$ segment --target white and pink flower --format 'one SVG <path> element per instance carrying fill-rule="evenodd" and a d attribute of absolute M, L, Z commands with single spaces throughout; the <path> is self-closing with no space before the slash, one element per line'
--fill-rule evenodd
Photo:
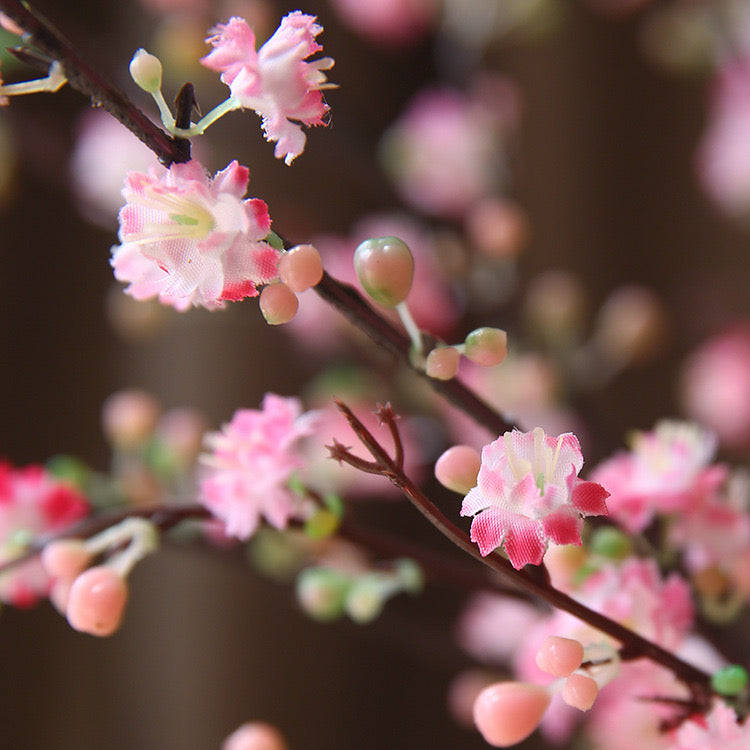
<path fill-rule="evenodd" d="M 583 465 L 583 458 L 577 438 L 570 432 L 556 438 L 546 435 L 540 427 L 526 434 L 516 430 L 509 432 L 483 448 L 477 486 L 468 493 L 463 501 L 461 515 L 474 517 L 471 528 L 471 539 L 478 544 L 481 555 L 487 555 L 502 545 L 516 570 L 527 564 L 539 565 L 550 541 L 559 544 L 581 545 L 582 516 L 607 514 L 605 501 L 609 494 L 600 484 L 579 480 L 578 475 Z"/>
<path fill-rule="evenodd" d="M 28 543 L 38 536 L 59 531 L 89 514 L 89 504 L 74 487 L 55 478 L 41 465 L 30 465 L 20 468 L 14 468 L 8 463 L 0 462 L 0 562 L 8 561 L 25 552 Z M 18 607 L 29 607 L 39 599 L 47 596 L 52 582 L 38 559 L 30 559 L 0 576 L 0 600 Z"/>
<path fill-rule="evenodd" d="M 619 453 L 601 464 L 592 473 L 592 479 L 605 485 L 611 493 L 608 502 L 610 515 L 630 532 L 639 532 L 646 528 L 657 514 L 669 514 L 687 511 L 705 497 L 715 491 L 726 478 L 727 470 L 724 465 L 710 465 L 716 449 L 716 436 L 694 424 L 663 420 L 658 423 L 652 432 L 637 432 L 632 440 L 632 451 Z"/>
<path fill-rule="evenodd" d="M 276 32 L 256 52 L 254 32 L 243 18 L 232 17 L 228 23 L 216 26 L 207 40 L 215 48 L 200 61 L 208 68 L 221 73 L 221 80 L 230 87 L 231 96 L 243 108 L 253 109 L 262 119 L 262 124 L 267 140 L 276 142 L 274 155 L 289 164 L 305 149 L 306 137 L 299 123 L 309 126 L 323 125 L 328 108 L 320 90 L 332 87 L 324 72 L 335 64 L 330 56 L 309 61 L 309 57 L 323 49 L 316 39 L 323 29 L 313 16 L 296 11 L 285 16 Z"/>
<path fill-rule="evenodd" d="M 276 278 L 279 252 L 263 240 L 269 234 L 271 222 L 266 204 L 260 199 L 243 199 L 249 179 L 249 171 L 235 161 L 211 178 L 199 162 L 194 160 L 181 164 L 173 164 L 162 178 L 153 173 L 128 173 L 123 191 L 126 203 L 119 213 L 121 245 L 114 247 L 111 262 L 117 279 L 130 284 L 125 291 L 138 300 L 158 297 L 159 301 L 183 311 L 193 305 L 211 309 L 221 307 L 224 301 L 234 301 L 258 294 L 256 285 L 268 283 Z"/>
<path fill-rule="evenodd" d="M 221 431 L 207 434 L 204 441 L 211 452 L 200 457 L 208 469 L 200 484 L 200 501 L 219 519 L 224 522 L 227 534 L 244 540 L 252 536 L 262 518 L 278 529 L 285 528 L 290 519 L 298 515 L 303 509 L 300 499 L 287 485 L 294 473 L 304 468 L 300 440 L 313 432 L 317 415 L 313 412 L 302 413 L 301 403 L 296 398 L 285 398 L 269 393 L 264 397 L 261 410 L 240 409 L 236 412 L 230 423 L 224 425 Z"/>

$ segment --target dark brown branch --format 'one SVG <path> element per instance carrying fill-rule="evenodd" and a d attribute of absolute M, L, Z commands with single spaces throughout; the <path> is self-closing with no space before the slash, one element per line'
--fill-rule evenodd
<path fill-rule="evenodd" d="M 190 157 L 189 143 L 183 139 L 174 139 L 158 127 L 138 108 L 100 74 L 86 63 L 68 41 L 40 14 L 19 0 L 0 0 L 0 10 L 25 30 L 24 41 L 27 45 L 35 47 L 49 57 L 60 62 L 71 87 L 90 99 L 93 106 L 105 109 L 150 148 L 164 164 L 187 161 Z"/>

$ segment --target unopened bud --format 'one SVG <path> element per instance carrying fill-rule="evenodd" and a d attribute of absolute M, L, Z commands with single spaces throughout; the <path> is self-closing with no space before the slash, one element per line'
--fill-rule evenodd
<path fill-rule="evenodd" d="M 465 348 L 464 352 L 467 358 L 482 366 L 493 366 L 502 362 L 507 355 L 507 333 L 499 328 L 484 327 L 473 330 L 465 339 Z"/>
<path fill-rule="evenodd" d="M 141 48 L 134 55 L 130 63 L 129 69 L 133 81 L 141 88 L 145 91 L 151 94 L 157 93 L 161 89 L 162 81 L 162 65 L 160 60 L 155 56 L 147 52 L 145 49 Z"/>
<path fill-rule="evenodd" d="M 411 288 L 414 271 L 414 261 L 410 249 L 403 241 L 395 237 L 382 237 L 365 240 L 357 248 L 354 255 L 354 266 L 360 282 L 369 296 L 381 305 L 394 308 L 405 300 Z"/>

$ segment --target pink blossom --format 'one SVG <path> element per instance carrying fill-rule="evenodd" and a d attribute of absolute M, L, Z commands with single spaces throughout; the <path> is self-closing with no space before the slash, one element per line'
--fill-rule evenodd
<path fill-rule="evenodd" d="M 740 724 L 734 710 L 721 701 L 716 701 L 710 713 L 703 716 L 697 716 L 683 723 L 678 729 L 675 734 L 674 742 L 669 745 L 669 750 L 744 750 L 750 746 L 750 721 Z"/>
<path fill-rule="evenodd" d="M 746 135 L 750 127 L 750 59 L 740 58 L 726 63 L 719 69 L 715 83 L 709 111 L 709 123 L 699 148 L 697 159 L 699 175 L 708 194 L 728 214 L 738 216 L 746 214 L 750 208 L 750 146 Z"/>
<path fill-rule="evenodd" d="M 436 0 L 371 0 L 367 3 L 360 0 L 333 0 L 331 3 L 344 22 L 357 32 L 374 41 L 390 45 L 404 45 L 420 38 L 427 32 L 437 16 L 438 6 Z"/>
<path fill-rule="evenodd" d="M 728 573 L 733 571 L 741 562 L 750 547 L 750 517 L 747 506 L 748 490 L 748 478 L 743 474 L 731 475 L 721 492 L 707 494 L 690 507 L 670 518 L 666 539 L 670 547 L 682 551 L 684 564 L 689 571 L 695 573 L 715 566 Z"/>
<path fill-rule="evenodd" d="M 656 513 L 684 512 L 706 495 L 714 491 L 726 478 L 726 468 L 720 465 L 710 466 L 716 447 L 715 435 L 692 424 L 663 420 L 657 424 L 653 432 L 637 432 L 633 438 L 631 451 L 620 453 L 596 467 L 591 478 L 607 487 L 610 493 L 608 504 L 610 515 L 631 532 L 639 532 L 648 526 Z"/>
<path fill-rule="evenodd" d="M 570 432 L 555 438 L 546 435 L 540 427 L 524 434 L 517 430 L 509 432 L 483 448 L 477 486 L 465 496 L 460 515 L 472 516 L 471 539 L 479 545 L 480 553 L 485 556 L 502 545 L 516 570 L 529 563 L 539 565 L 550 541 L 559 544 L 581 544 L 582 516 L 607 514 L 605 500 L 609 494 L 601 485 L 577 479 L 583 464 L 583 458 L 577 438 Z"/>
<path fill-rule="evenodd" d="M 448 89 L 432 89 L 418 94 L 384 137 L 381 147 L 382 160 L 403 199 L 420 210 L 442 217 L 462 218 L 469 208 L 479 200 L 493 193 L 501 186 L 500 179 L 504 170 L 504 131 L 508 126 L 504 113 L 488 105 L 481 95 L 470 96 Z M 514 98 L 511 87 L 506 83 L 505 98 Z"/>
<path fill-rule="evenodd" d="M 71 486 L 54 478 L 41 465 L 31 465 L 16 469 L 3 461 L 0 465 L 0 563 L 13 558 L 25 552 L 26 544 L 37 536 L 61 530 L 88 514 L 90 506 L 80 493 Z M 38 559 L 32 559 L 14 568 L 0 577 L 0 600 L 21 607 L 34 605 L 38 598 L 47 596 L 51 582 Z"/>
<path fill-rule="evenodd" d="M 215 48 L 200 61 L 207 67 L 221 73 L 221 80 L 230 87 L 231 95 L 243 108 L 253 109 L 262 119 L 262 124 L 267 140 L 276 142 L 274 155 L 289 164 L 304 150 L 306 137 L 299 123 L 310 126 L 323 125 L 328 108 L 322 97 L 321 89 L 331 87 L 324 72 L 333 66 L 334 62 L 329 56 L 308 62 L 310 56 L 320 51 L 322 47 L 315 39 L 324 29 L 315 23 L 316 17 L 296 11 L 285 16 L 276 32 L 256 52 L 255 35 L 244 19 L 233 17 L 228 23 L 216 26 L 207 40 Z"/>
<path fill-rule="evenodd" d="M 200 500 L 214 515 L 225 523 L 227 535 L 247 539 L 254 533 L 262 517 L 277 529 L 285 528 L 289 520 L 301 511 L 300 501 L 288 486 L 289 478 L 305 465 L 300 448 L 300 439 L 312 433 L 316 417 L 314 412 L 302 413 L 300 402 L 294 398 L 285 398 L 269 393 L 264 397 L 261 410 L 240 409 L 236 412 L 230 423 L 223 426 L 221 432 L 208 433 L 204 442 L 211 452 L 202 456 L 202 462 L 208 467 L 200 486 Z"/>
<path fill-rule="evenodd" d="M 174 164 L 160 179 L 153 173 L 128 173 L 123 191 L 126 203 L 119 213 L 121 245 L 114 247 L 111 262 L 118 280 L 130 283 L 125 291 L 138 300 L 158 297 L 159 301 L 183 311 L 193 305 L 213 309 L 221 306 L 224 300 L 237 300 L 257 295 L 256 285 L 270 282 L 275 278 L 279 252 L 263 241 L 270 231 L 270 220 L 266 204 L 260 199 L 243 199 L 249 179 L 248 170 L 234 161 L 211 179 L 200 163 L 194 160 L 183 164 Z"/>
<path fill-rule="evenodd" d="M 681 380 L 682 403 L 688 415 L 714 431 L 722 442 L 731 447 L 740 448 L 750 444 L 750 327 L 738 326 L 725 331 L 703 343 L 685 362 Z"/>

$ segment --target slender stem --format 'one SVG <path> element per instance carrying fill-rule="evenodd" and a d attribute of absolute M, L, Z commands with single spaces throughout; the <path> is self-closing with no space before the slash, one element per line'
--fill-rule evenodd
<path fill-rule="evenodd" d="M 553 587 L 548 581 L 536 578 L 523 569 L 517 570 L 497 551 L 483 557 L 468 535 L 443 514 L 427 496 L 393 463 L 385 449 L 380 446 L 374 449 L 373 444 L 378 442 L 346 405 L 337 400 L 338 406 L 355 432 L 361 439 L 365 434 L 370 437 L 364 442 L 377 462 L 381 463 L 385 475 L 444 536 L 465 552 L 500 574 L 510 583 L 542 599 L 557 609 L 565 611 L 615 639 L 623 645 L 619 655 L 626 661 L 645 657 L 667 668 L 690 689 L 696 703 L 707 709 L 712 695 L 710 676 L 653 642 L 600 613 L 593 610 Z"/>
<path fill-rule="evenodd" d="M 427 376 L 425 372 L 413 363 L 410 358 L 410 340 L 407 336 L 374 310 L 354 288 L 335 279 L 325 272 L 323 277 L 314 289 L 319 296 L 335 308 L 380 346 L 394 355 L 428 383 L 430 387 L 484 426 L 493 434 L 498 435 L 513 429 L 514 425 L 505 419 L 457 379 L 443 381 Z"/>
<path fill-rule="evenodd" d="M 49 57 L 60 62 L 70 86 L 89 98 L 94 106 L 101 107 L 110 113 L 149 147 L 164 164 L 185 160 L 186 141 L 173 138 L 159 128 L 141 111 L 99 73 L 87 64 L 67 40 L 38 12 L 20 0 L 0 0 L 0 9 L 25 31 L 24 42 L 35 47 Z"/>

